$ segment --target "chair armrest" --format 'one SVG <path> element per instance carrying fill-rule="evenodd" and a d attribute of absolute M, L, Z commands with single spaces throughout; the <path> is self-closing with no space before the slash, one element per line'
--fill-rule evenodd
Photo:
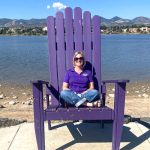
<path fill-rule="evenodd" d="M 130 81 L 126 79 L 122 79 L 120 80 L 103 80 L 102 82 L 103 84 L 108 83 L 128 83 Z"/>
<path fill-rule="evenodd" d="M 102 83 L 101 88 L 102 98 L 102 102 L 103 106 L 105 106 L 106 94 L 107 90 L 106 87 L 106 83 L 115 83 L 115 95 L 118 97 L 118 93 L 117 95 L 116 91 L 118 91 L 119 87 L 122 86 L 124 90 L 122 91 L 123 95 L 125 93 L 126 83 L 130 82 L 128 81 L 130 80 L 121 79 L 123 80 L 103 80 Z M 116 101 L 118 101 L 117 99 Z"/>
<path fill-rule="evenodd" d="M 106 94 L 106 83 L 112 83 L 123 84 L 127 85 L 125 84 L 129 82 L 130 81 L 126 79 L 122 79 L 120 80 L 103 80 L 102 83 L 101 88 L 102 86 L 101 91 L 103 94 Z"/>

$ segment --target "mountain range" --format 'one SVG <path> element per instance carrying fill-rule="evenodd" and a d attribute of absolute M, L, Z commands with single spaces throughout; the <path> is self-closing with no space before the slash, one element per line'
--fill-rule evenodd
<path fill-rule="evenodd" d="M 150 18 L 144 17 L 143 16 L 137 17 L 133 19 L 124 19 L 117 16 L 114 17 L 110 19 L 107 19 L 103 17 L 101 17 L 101 25 L 110 26 L 123 26 L 130 25 L 128 26 L 135 25 L 150 25 Z M 31 19 L 27 20 L 23 19 L 13 19 L 4 18 L 0 19 L 0 27 L 45 27 L 46 25 L 46 19 Z"/>

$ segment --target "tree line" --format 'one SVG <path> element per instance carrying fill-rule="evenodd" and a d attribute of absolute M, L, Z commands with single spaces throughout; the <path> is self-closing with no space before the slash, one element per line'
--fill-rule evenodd
<path fill-rule="evenodd" d="M 113 26 L 107 26 L 103 25 L 100 27 L 101 33 L 107 34 L 111 34 L 128 33 L 133 33 L 131 29 L 136 29 L 136 33 L 150 33 L 150 26 L 142 25 L 135 25 Z M 22 27 L 16 28 L 2 27 L 4 28 L 0 28 L 0 35 L 47 35 L 47 31 L 42 29 L 44 28 L 42 27 L 27 27 L 29 28 Z M 147 27 L 149 28 L 148 32 L 142 31 L 141 28 L 143 27 Z"/>
<path fill-rule="evenodd" d="M 47 31 L 43 30 L 43 28 L 42 27 L 38 27 L 30 28 L 32 27 L 26 28 L 15 28 L 3 27 L 5 28 L 0 28 L 0 35 L 47 35 Z"/>

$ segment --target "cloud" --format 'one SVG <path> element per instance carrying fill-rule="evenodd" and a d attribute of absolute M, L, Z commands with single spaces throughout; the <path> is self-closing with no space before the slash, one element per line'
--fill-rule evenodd
<path fill-rule="evenodd" d="M 52 7 L 49 5 L 47 5 L 47 9 L 50 9 Z"/>
<path fill-rule="evenodd" d="M 54 2 L 52 6 L 52 7 L 57 9 L 60 10 L 65 9 L 67 6 L 59 2 Z"/>

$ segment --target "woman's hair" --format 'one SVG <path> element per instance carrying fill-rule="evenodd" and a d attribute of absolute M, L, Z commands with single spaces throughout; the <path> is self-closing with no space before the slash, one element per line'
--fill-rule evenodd
<path fill-rule="evenodd" d="M 82 51 L 79 51 L 75 52 L 75 53 L 73 57 L 73 65 L 75 68 L 75 60 L 74 60 L 77 55 L 80 54 L 82 55 L 83 59 L 83 68 L 86 64 L 85 57 L 84 58 L 84 53 Z"/>

